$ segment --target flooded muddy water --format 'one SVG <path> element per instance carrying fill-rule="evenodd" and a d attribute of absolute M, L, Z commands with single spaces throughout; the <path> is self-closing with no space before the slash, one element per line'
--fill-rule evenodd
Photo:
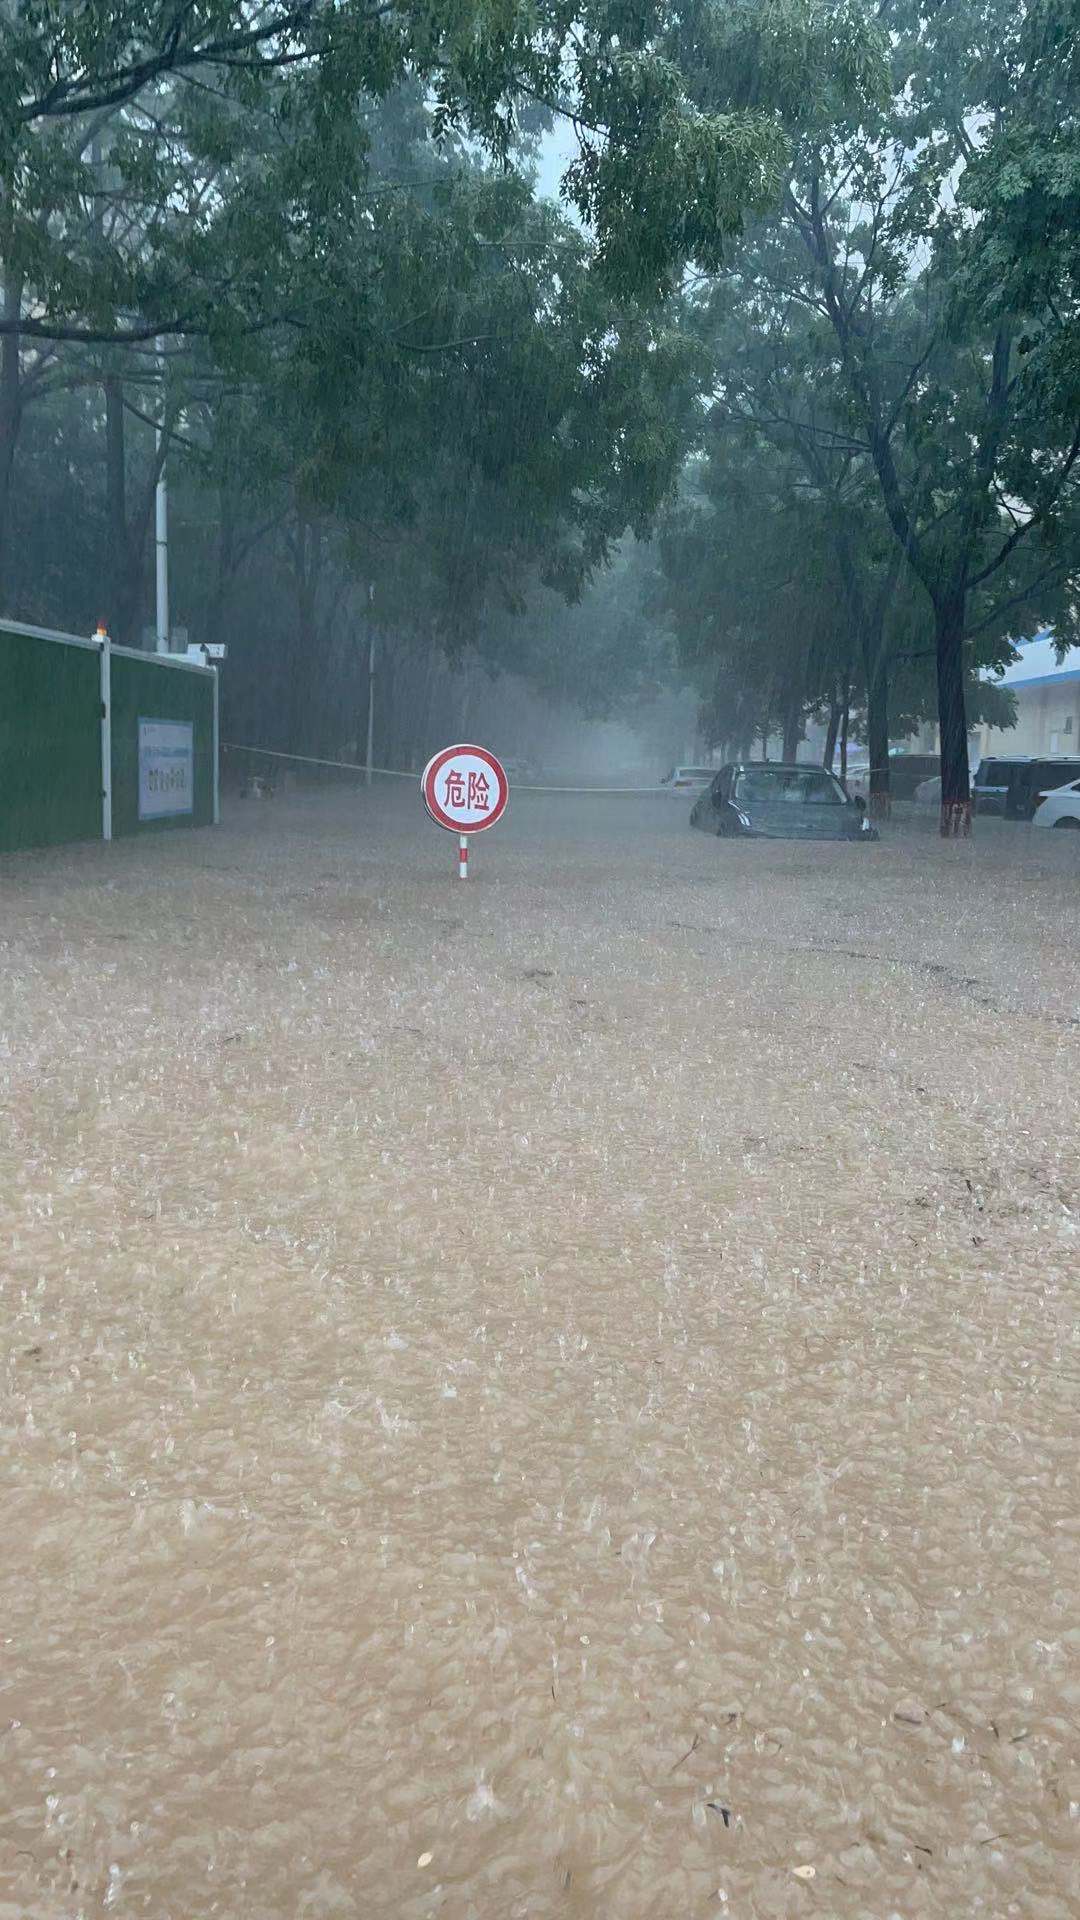
<path fill-rule="evenodd" d="M 346 1920 L 623 1920 L 793 1916 L 1069 1919 L 1080 1909 L 1080 1518 L 1076 1443 L 1080 1384 L 1080 853 L 1071 836 L 996 828 L 966 846 L 899 829 L 875 847 L 723 845 L 689 833 L 677 800 L 520 798 L 457 883 L 452 850 L 411 793 L 235 804 L 222 830 L 0 862 L 0 1640 L 0 1915 L 5 1920 Z"/>

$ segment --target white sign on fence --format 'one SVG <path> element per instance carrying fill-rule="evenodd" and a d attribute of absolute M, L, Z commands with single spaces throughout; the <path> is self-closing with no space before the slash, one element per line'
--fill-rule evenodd
<path fill-rule="evenodd" d="M 193 813 L 194 787 L 194 726 L 192 722 L 165 721 L 140 718 L 138 724 L 138 818 L 142 820 Z"/>

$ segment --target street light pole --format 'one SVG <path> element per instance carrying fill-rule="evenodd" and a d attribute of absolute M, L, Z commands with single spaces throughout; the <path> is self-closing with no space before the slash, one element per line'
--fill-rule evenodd
<path fill-rule="evenodd" d="M 166 406 L 164 344 L 160 336 L 156 342 L 160 388 L 159 423 L 156 428 L 155 443 L 159 469 L 155 493 L 156 617 L 156 651 L 160 654 L 169 652 L 170 638 L 168 566 L 168 509 L 166 467 L 166 455 L 163 451 Z"/>

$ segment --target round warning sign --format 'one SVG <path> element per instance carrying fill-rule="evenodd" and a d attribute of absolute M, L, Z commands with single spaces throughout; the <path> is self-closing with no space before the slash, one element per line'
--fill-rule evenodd
<path fill-rule="evenodd" d="M 422 795 L 431 818 L 441 826 L 460 835 L 470 835 L 493 825 L 505 811 L 510 796 L 507 776 L 500 762 L 488 751 L 475 745 L 459 744 L 440 750 L 428 763 L 421 778 Z"/>

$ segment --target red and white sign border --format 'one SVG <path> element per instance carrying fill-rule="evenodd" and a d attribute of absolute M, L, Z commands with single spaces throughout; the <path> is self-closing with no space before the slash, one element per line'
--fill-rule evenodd
<path fill-rule="evenodd" d="M 471 743 L 459 743 L 438 751 L 428 762 L 421 777 L 421 791 L 428 814 L 436 824 L 455 834 L 468 836 L 491 827 L 503 816 L 509 801 L 509 783 L 502 765 L 488 750 Z M 436 781 L 444 766 L 457 755 L 467 753 L 481 760 L 494 774 L 498 797 L 487 815 L 466 825 L 447 814 L 439 804 L 435 792 Z"/>

